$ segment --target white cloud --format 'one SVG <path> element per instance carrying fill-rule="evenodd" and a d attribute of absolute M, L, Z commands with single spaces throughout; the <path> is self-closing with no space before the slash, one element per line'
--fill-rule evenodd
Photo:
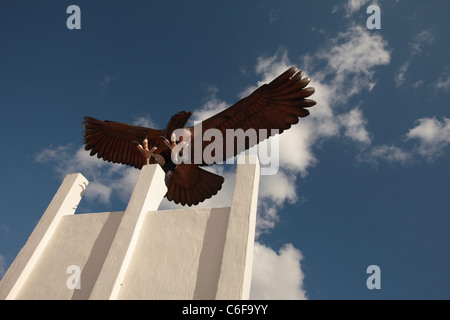
<path fill-rule="evenodd" d="M 332 13 L 335 13 L 343 9 L 346 13 L 345 17 L 349 17 L 360 10 L 361 8 L 362 7 L 369 3 L 370 0 L 348 0 L 348 1 L 342 4 L 337 5 L 333 7 Z"/>
<path fill-rule="evenodd" d="M 279 162 L 281 170 L 279 174 L 282 174 L 283 170 L 286 170 L 294 173 L 299 172 L 301 175 L 306 176 L 309 168 L 317 163 L 317 160 L 312 149 L 314 142 L 317 138 L 314 134 L 314 128 L 310 122 L 312 121 L 304 121 L 298 125 L 292 127 L 281 135 L 279 141 L 280 148 L 279 153 Z"/>
<path fill-rule="evenodd" d="M 255 69 L 256 74 L 260 76 L 260 80 L 254 85 L 247 86 L 238 96 L 239 98 L 243 98 L 249 95 L 259 87 L 264 84 L 270 82 L 289 68 L 293 66 L 288 56 L 288 51 L 280 47 L 275 54 L 271 56 L 264 56 L 258 57 Z"/>
<path fill-rule="evenodd" d="M 231 105 L 217 97 L 218 89 L 211 85 L 208 89 L 208 95 L 206 99 L 204 104 L 199 108 L 194 111 L 189 123 L 193 124 L 193 122 L 197 122 L 205 120 L 229 107 Z"/>
<path fill-rule="evenodd" d="M 359 157 L 359 161 L 370 163 L 377 165 L 382 161 L 392 164 L 409 165 L 424 160 L 429 162 L 433 161 L 444 153 L 444 149 L 450 144 L 450 119 L 445 117 L 441 121 L 435 118 L 422 118 L 416 121 L 417 125 L 408 131 L 405 137 L 405 141 L 411 141 L 416 142 L 414 146 L 410 147 L 400 147 L 392 145 L 382 144 L 384 145 L 374 146 L 362 153 Z"/>
<path fill-rule="evenodd" d="M 305 62 L 314 66 L 314 62 L 326 61 L 326 66 L 318 71 L 314 73 L 312 77 L 318 81 L 327 83 L 331 91 L 331 95 L 338 104 L 343 104 L 350 98 L 364 90 L 372 90 L 376 83 L 374 76 L 375 72 L 374 67 L 382 65 L 386 65 L 390 63 L 390 53 L 387 49 L 387 43 L 381 35 L 368 32 L 367 29 L 360 26 L 352 26 L 345 32 L 341 32 L 317 53 L 311 57 L 307 57 Z"/>
<path fill-rule="evenodd" d="M 354 141 L 359 142 L 365 144 L 370 144 L 371 140 L 370 135 L 366 128 L 367 124 L 367 120 L 363 116 L 362 111 L 358 108 L 356 108 L 345 114 L 340 115 L 339 119 L 344 129 L 344 135 Z"/>
<path fill-rule="evenodd" d="M 68 151 L 69 147 L 65 146 L 59 146 L 54 148 L 53 147 L 49 147 L 42 150 L 39 154 L 35 155 L 35 160 L 38 162 L 57 161 L 61 156 L 62 153 L 63 155 Z M 64 160 L 66 159 L 61 159 Z"/>
<path fill-rule="evenodd" d="M 258 87 L 273 80 L 282 73 L 292 66 L 292 64 L 288 56 L 287 50 L 280 48 L 276 54 L 272 56 L 266 57 L 258 57 L 256 67 L 255 69 L 256 73 L 262 76 L 262 79 L 258 82 L 256 87 Z"/>
<path fill-rule="evenodd" d="M 446 92 L 450 90 L 450 76 L 449 72 L 450 66 L 447 66 L 446 69 L 441 75 L 436 82 L 434 88 L 436 92 L 441 91 Z"/>
<path fill-rule="evenodd" d="M 444 148 L 450 144 L 450 119 L 445 117 L 440 121 L 435 118 L 423 118 L 418 120 L 418 125 L 407 132 L 407 139 L 418 141 L 418 144 L 415 151 L 424 158 L 431 161 L 442 154 Z"/>
<path fill-rule="evenodd" d="M 93 181 L 89 183 L 88 188 L 88 192 L 85 193 L 85 197 L 90 200 L 97 200 L 101 202 L 102 203 L 108 204 L 110 201 L 112 190 L 112 188 L 101 183 L 97 181 Z"/>
<path fill-rule="evenodd" d="M 390 64 L 390 53 L 387 42 L 380 35 L 369 32 L 365 28 L 358 26 L 350 26 L 347 31 L 339 33 L 314 54 L 305 56 L 303 62 L 307 70 L 311 70 L 312 86 L 316 88 L 316 92 L 313 98 L 317 101 L 317 106 L 312 108 L 310 117 L 299 126 L 303 128 L 302 136 L 297 137 L 296 142 L 304 137 L 306 142 L 298 144 L 306 148 L 298 148 L 304 156 L 308 157 L 307 165 L 298 158 L 295 163 L 302 164 L 301 171 L 304 176 L 309 165 L 313 166 L 317 161 L 312 151 L 313 146 L 328 138 L 343 136 L 358 144 L 371 145 L 371 135 L 367 128 L 368 124 L 360 107 L 356 107 L 347 112 L 349 100 L 364 91 L 371 91 L 376 84 L 375 75 L 375 67 Z"/>
<path fill-rule="evenodd" d="M 423 143 L 428 144 L 434 144 L 443 142 L 448 143 L 450 142 L 450 119 L 446 118 L 441 122 L 435 118 L 422 118 L 417 121 L 418 125 L 412 129 L 410 129 L 407 135 L 408 139 L 420 139 Z"/>
<path fill-rule="evenodd" d="M 251 286 L 250 299 L 256 300 L 261 299 L 271 299 L 275 300 L 279 299 L 288 300 L 306 300 L 307 298 L 303 285 L 304 275 L 301 269 L 301 262 L 303 258 L 302 253 L 290 244 L 283 245 L 278 254 L 273 250 L 255 241 L 254 250 L 254 255 L 252 281 Z"/>
<path fill-rule="evenodd" d="M 273 202 L 277 204 L 281 204 L 285 201 L 294 202 L 297 200 L 297 195 L 295 191 L 295 177 L 291 180 L 286 171 L 282 171 L 275 175 L 261 176 L 261 180 L 259 192 L 260 197 L 269 199 Z"/>
<path fill-rule="evenodd" d="M 55 147 L 51 146 L 44 149 L 42 151 L 35 155 L 35 161 L 42 163 L 47 163 L 52 165 L 54 170 L 60 174 L 62 178 L 68 173 L 82 172 L 86 174 L 96 173 L 101 167 L 111 166 L 111 164 L 99 160 L 95 157 L 91 157 L 87 151 L 82 147 L 76 150 L 73 145 L 64 145 Z"/>
<path fill-rule="evenodd" d="M 439 90 L 445 91 L 445 92 L 449 90 L 450 88 L 450 76 L 447 75 L 445 78 L 441 76 L 438 80 L 436 84 L 436 89 Z"/>
<path fill-rule="evenodd" d="M 346 7 L 347 7 L 347 12 L 351 14 L 352 13 L 357 11 L 363 6 L 367 4 L 370 0 L 348 0 Z"/>
<path fill-rule="evenodd" d="M 411 153 L 401 148 L 391 145 L 381 145 L 373 147 L 368 151 L 366 153 L 362 153 L 359 158 L 360 161 L 370 163 L 376 165 L 378 165 L 381 161 L 390 163 L 391 164 L 399 163 L 403 165 L 409 164 L 413 158 Z"/>
<path fill-rule="evenodd" d="M 88 151 L 84 151 L 84 147 L 77 148 L 68 144 L 68 146 L 49 147 L 44 149 L 35 156 L 35 161 L 50 165 L 62 178 L 71 173 L 82 173 L 90 182 L 84 195 L 89 201 L 98 201 L 105 204 L 109 204 L 112 196 L 114 194 L 124 201 L 128 200 L 132 192 L 138 176 L 139 170 L 121 165 L 115 164 L 98 159 L 96 156 L 90 156 Z"/>
<path fill-rule="evenodd" d="M 158 124 L 155 122 L 153 120 L 148 114 L 143 115 L 145 116 L 135 116 L 132 124 L 137 126 L 141 126 L 150 128 L 154 128 L 154 129 L 158 128 Z"/>
<path fill-rule="evenodd" d="M 140 171 L 132 167 L 120 166 L 121 170 L 116 183 L 114 184 L 113 189 L 117 193 L 119 198 L 124 202 L 128 202 L 132 192 L 139 177 Z"/>

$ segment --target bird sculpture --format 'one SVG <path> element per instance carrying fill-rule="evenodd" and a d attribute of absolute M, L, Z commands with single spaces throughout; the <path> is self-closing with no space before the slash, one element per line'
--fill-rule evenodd
<path fill-rule="evenodd" d="M 156 129 L 126 124 L 114 121 L 102 121 L 86 116 L 83 123 L 85 130 L 83 131 L 85 150 L 90 151 L 91 156 L 95 155 L 105 161 L 127 165 L 140 169 L 145 165 L 156 163 L 160 165 L 166 174 L 165 181 L 167 192 L 165 196 L 169 201 L 173 201 L 178 204 L 191 206 L 199 203 L 215 195 L 221 190 L 225 178 L 201 167 L 222 162 L 249 148 L 276 133 L 281 133 L 299 122 L 299 118 L 303 118 L 309 115 L 308 108 L 314 106 L 317 102 L 307 98 L 315 92 L 314 88 L 307 86 L 312 79 L 304 77 L 304 73 L 293 66 L 269 83 L 261 86 L 248 96 L 242 99 L 233 105 L 203 121 L 199 125 L 184 127 L 193 112 L 182 111 L 172 116 L 164 129 Z M 194 149 L 204 150 L 212 143 L 211 139 L 197 139 L 210 129 L 222 133 L 224 149 L 221 157 L 213 162 L 193 161 L 193 156 L 187 161 L 182 162 L 174 161 L 173 152 L 178 146 L 188 144 Z M 248 128 L 256 131 L 257 141 L 246 140 L 244 145 L 234 147 L 231 152 L 225 152 L 225 146 L 233 142 L 227 140 L 226 130 L 236 130 L 241 129 L 245 132 Z M 177 130 L 184 129 L 183 137 L 178 137 L 173 133 Z M 271 132 L 266 136 L 260 135 L 261 129 L 266 129 Z"/>

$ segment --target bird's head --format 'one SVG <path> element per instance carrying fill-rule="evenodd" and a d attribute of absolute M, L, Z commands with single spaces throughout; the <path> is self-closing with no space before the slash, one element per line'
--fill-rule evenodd
<path fill-rule="evenodd" d="M 184 127 L 192 114 L 192 112 L 182 111 L 181 111 L 172 116 L 168 123 L 167 129 L 170 129 L 167 131 L 171 132 L 176 129 Z"/>
<path fill-rule="evenodd" d="M 181 111 L 174 115 L 174 117 L 176 117 L 180 119 L 186 119 L 186 123 L 188 119 L 189 119 L 193 112 L 191 111 Z"/>

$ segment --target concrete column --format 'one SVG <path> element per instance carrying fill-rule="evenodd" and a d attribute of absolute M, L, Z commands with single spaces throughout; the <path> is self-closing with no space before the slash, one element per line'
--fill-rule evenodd
<path fill-rule="evenodd" d="M 257 204 L 258 191 L 259 187 L 260 169 L 258 158 L 255 156 L 245 156 L 245 164 L 238 164 L 237 168 L 235 185 L 229 218 L 221 269 L 216 297 L 216 299 L 249 299 L 252 270 Z"/>
<path fill-rule="evenodd" d="M 109 251 L 101 272 L 98 278 L 89 299 L 99 299 L 104 300 L 117 298 L 121 285 L 135 248 L 146 212 L 157 210 L 167 190 L 164 181 L 165 174 L 158 164 L 148 165 L 143 167 L 127 207 Z"/>
<path fill-rule="evenodd" d="M 0 283 L 0 299 L 15 299 L 20 290 L 36 264 L 56 229 L 62 217 L 66 215 L 73 215 L 89 182 L 83 175 L 79 173 L 67 175 L 39 222 L 26 243 L 10 267 Z"/>

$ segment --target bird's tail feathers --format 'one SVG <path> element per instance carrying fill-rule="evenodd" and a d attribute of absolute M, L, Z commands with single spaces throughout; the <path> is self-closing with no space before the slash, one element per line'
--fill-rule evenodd
<path fill-rule="evenodd" d="M 166 184 L 168 189 L 166 196 L 169 201 L 173 201 L 178 204 L 191 206 L 196 205 L 205 200 L 210 198 L 215 195 L 221 190 L 224 179 L 223 177 L 203 169 L 194 164 L 179 164 Z"/>

